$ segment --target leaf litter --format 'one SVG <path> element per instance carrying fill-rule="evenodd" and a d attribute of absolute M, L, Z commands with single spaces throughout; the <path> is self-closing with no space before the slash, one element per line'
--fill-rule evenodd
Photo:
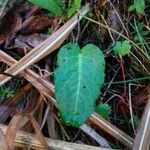
<path fill-rule="evenodd" d="M 24 3 L 19 5 L 19 4 L 10 10 L 9 11 L 4 18 L 4 22 L 3 20 L 0 27 L 0 42 L 6 50 L 16 50 L 19 54 L 19 52 L 23 54 L 25 50 L 26 52 L 30 51 L 33 48 L 37 46 L 40 42 L 44 41 L 49 35 L 45 33 L 40 33 L 46 28 L 50 28 L 53 22 L 52 21 L 53 19 L 48 16 L 47 15 L 42 13 L 42 11 L 38 8 L 34 6 L 29 5 L 28 3 Z M 32 38 L 32 42 L 31 40 Z"/>

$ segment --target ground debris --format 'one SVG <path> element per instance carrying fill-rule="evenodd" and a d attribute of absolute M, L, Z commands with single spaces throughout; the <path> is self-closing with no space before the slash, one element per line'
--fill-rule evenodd
<path fill-rule="evenodd" d="M 53 19 L 47 15 L 42 12 L 38 7 L 34 6 L 32 6 L 28 3 L 20 3 L 17 5 L 7 12 L 7 13 L 1 21 L 0 28 L 0 46 L 1 46 L 6 50 L 17 50 L 18 53 L 24 53 L 24 51 L 28 52 L 30 50 L 41 42 L 45 40 L 49 35 L 44 33 L 43 32 L 44 29 L 47 29 L 51 27 Z M 32 37 L 32 42 L 31 40 Z"/>

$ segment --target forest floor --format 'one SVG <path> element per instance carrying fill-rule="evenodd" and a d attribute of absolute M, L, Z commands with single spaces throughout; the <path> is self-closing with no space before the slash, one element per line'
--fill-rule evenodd
<path fill-rule="evenodd" d="M 37 0 L 29 0 L 30 2 L 26 1 L 22 1 L 15 3 L 8 9 L 1 9 L 0 24 L 0 125 L 0 137 L 3 150 L 15 147 L 15 149 L 68 149 L 93 149 L 102 148 L 144 150 L 148 150 L 149 143 L 146 139 L 150 137 L 149 121 L 150 115 L 149 93 L 150 83 L 150 4 L 150 0 L 135 0 L 131 1 L 127 0 L 101 0 L 93 1 L 83 0 L 82 2 L 74 0 L 61 2 L 58 0 L 53 0 L 55 5 L 49 5 L 43 1 Z M 78 69 L 81 69 L 82 78 L 78 81 L 87 84 L 83 88 L 86 92 L 77 87 L 77 97 L 84 100 L 80 107 L 71 92 L 74 86 L 78 86 L 75 81 L 79 79 L 77 76 L 74 80 L 69 80 L 71 74 L 75 74 L 74 69 L 71 73 L 70 68 L 74 67 L 73 61 L 70 61 L 68 68 L 63 64 L 65 60 L 61 60 L 58 56 L 71 57 L 70 53 L 58 53 L 63 50 L 64 46 L 68 47 L 68 43 L 70 43 L 68 50 L 73 51 L 78 46 L 82 48 L 91 44 L 98 52 L 96 57 L 91 53 L 89 54 L 92 60 L 96 59 L 91 62 L 85 59 L 81 60 L 86 63 L 82 71 L 80 63 Z M 73 117 L 68 121 L 62 118 L 69 118 L 72 114 L 71 109 L 78 109 L 79 114 L 74 114 L 77 118 L 75 123 L 73 123 Z M 59 77 L 57 70 L 61 65 L 64 71 Z M 102 67 L 96 70 L 92 66 L 92 62 Z M 82 124 L 78 123 L 85 118 L 87 119 Z M 61 79 L 65 82 L 65 86 L 61 84 Z M 102 59 L 98 56 L 100 51 Z M 141 149 L 137 143 L 142 144 Z M 96 98 L 90 99 L 90 95 Z M 87 113 L 91 115 L 86 118 Z M 86 91 L 88 86 L 90 91 Z M 144 142 L 139 142 L 143 138 Z M 101 64 L 97 63 L 101 60 Z M 30 134 L 34 134 L 33 138 Z M 97 96 L 96 91 L 99 91 Z"/>

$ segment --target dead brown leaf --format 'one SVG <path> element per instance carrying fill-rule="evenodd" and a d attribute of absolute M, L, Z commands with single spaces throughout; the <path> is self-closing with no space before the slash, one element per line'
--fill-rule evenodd
<path fill-rule="evenodd" d="M 29 51 L 36 46 L 45 40 L 48 36 L 49 35 L 41 34 L 36 34 L 42 32 L 45 28 L 50 27 L 52 26 L 53 20 L 53 19 L 43 13 L 39 8 L 29 4 L 30 3 L 18 3 L 20 4 L 14 6 L 3 18 L 0 22 L 0 46 L 4 47 L 4 49 L 9 50 L 14 50 L 22 54 L 23 54 Z"/>
<path fill-rule="evenodd" d="M 13 50 L 17 51 L 19 53 L 24 54 L 24 50 L 23 52 L 24 49 L 27 53 L 28 52 L 33 48 L 37 46 L 39 44 L 45 40 L 50 36 L 46 34 L 40 34 L 34 33 L 36 34 L 28 35 L 19 35 L 11 39 L 11 41 L 6 45 L 5 46 L 6 49 Z"/>
<path fill-rule="evenodd" d="M 20 28 L 21 28 L 22 22 L 22 20 L 19 15 L 15 12 L 9 11 L 8 13 L 3 20 L 3 22 L 1 22 L 0 27 L 0 44 L 4 43 L 9 38 L 15 34 L 19 27 Z"/>
<path fill-rule="evenodd" d="M 32 124 L 36 133 L 36 136 L 43 146 L 48 150 L 49 148 L 48 149 L 48 144 L 41 131 L 38 123 L 31 115 L 29 116 L 28 117 Z"/>
<path fill-rule="evenodd" d="M 32 16 L 28 18 L 28 19 L 23 22 L 22 26 L 19 31 L 20 34 L 30 34 L 40 32 L 51 24 L 51 21 L 49 17 L 45 15 L 41 14 L 41 15 Z"/>

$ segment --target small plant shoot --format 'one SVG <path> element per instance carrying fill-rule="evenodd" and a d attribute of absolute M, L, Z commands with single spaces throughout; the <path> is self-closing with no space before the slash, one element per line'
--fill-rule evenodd
<path fill-rule="evenodd" d="M 142 14 L 143 15 L 144 14 L 145 6 L 145 0 L 134 0 L 133 6 L 132 4 L 129 8 L 129 12 L 130 11 L 136 10 L 137 14 Z"/>
<path fill-rule="evenodd" d="M 81 0 L 73 0 L 72 4 L 71 5 L 68 9 L 67 12 L 67 16 L 70 17 L 78 10 L 79 10 L 79 9 L 81 5 Z"/>
<path fill-rule="evenodd" d="M 117 41 L 113 46 L 113 50 L 115 54 L 119 55 L 124 56 L 130 53 L 131 47 L 131 46 L 128 40 L 123 40 L 125 41 Z"/>
<path fill-rule="evenodd" d="M 65 45 L 64 45 L 60 50 L 57 57 L 57 67 L 54 74 L 55 82 L 54 80 L 55 86 L 55 95 L 62 121 L 69 125 L 76 127 L 78 127 L 84 123 L 89 116 L 93 113 L 94 109 L 94 104 L 100 93 L 100 89 L 102 85 L 104 82 L 105 72 L 104 74 L 105 68 L 105 63 L 104 56 L 101 51 L 98 47 L 92 44 L 88 44 L 81 49 L 80 49 L 79 45 L 70 43 Z"/>
<path fill-rule="evenodd" d="M 106 103 L 102 103 L 100 104 L 96 107 L 95 111 L 100 114 L 103 118 L 108 119 L 111 113 L 111 107 Z"/>

